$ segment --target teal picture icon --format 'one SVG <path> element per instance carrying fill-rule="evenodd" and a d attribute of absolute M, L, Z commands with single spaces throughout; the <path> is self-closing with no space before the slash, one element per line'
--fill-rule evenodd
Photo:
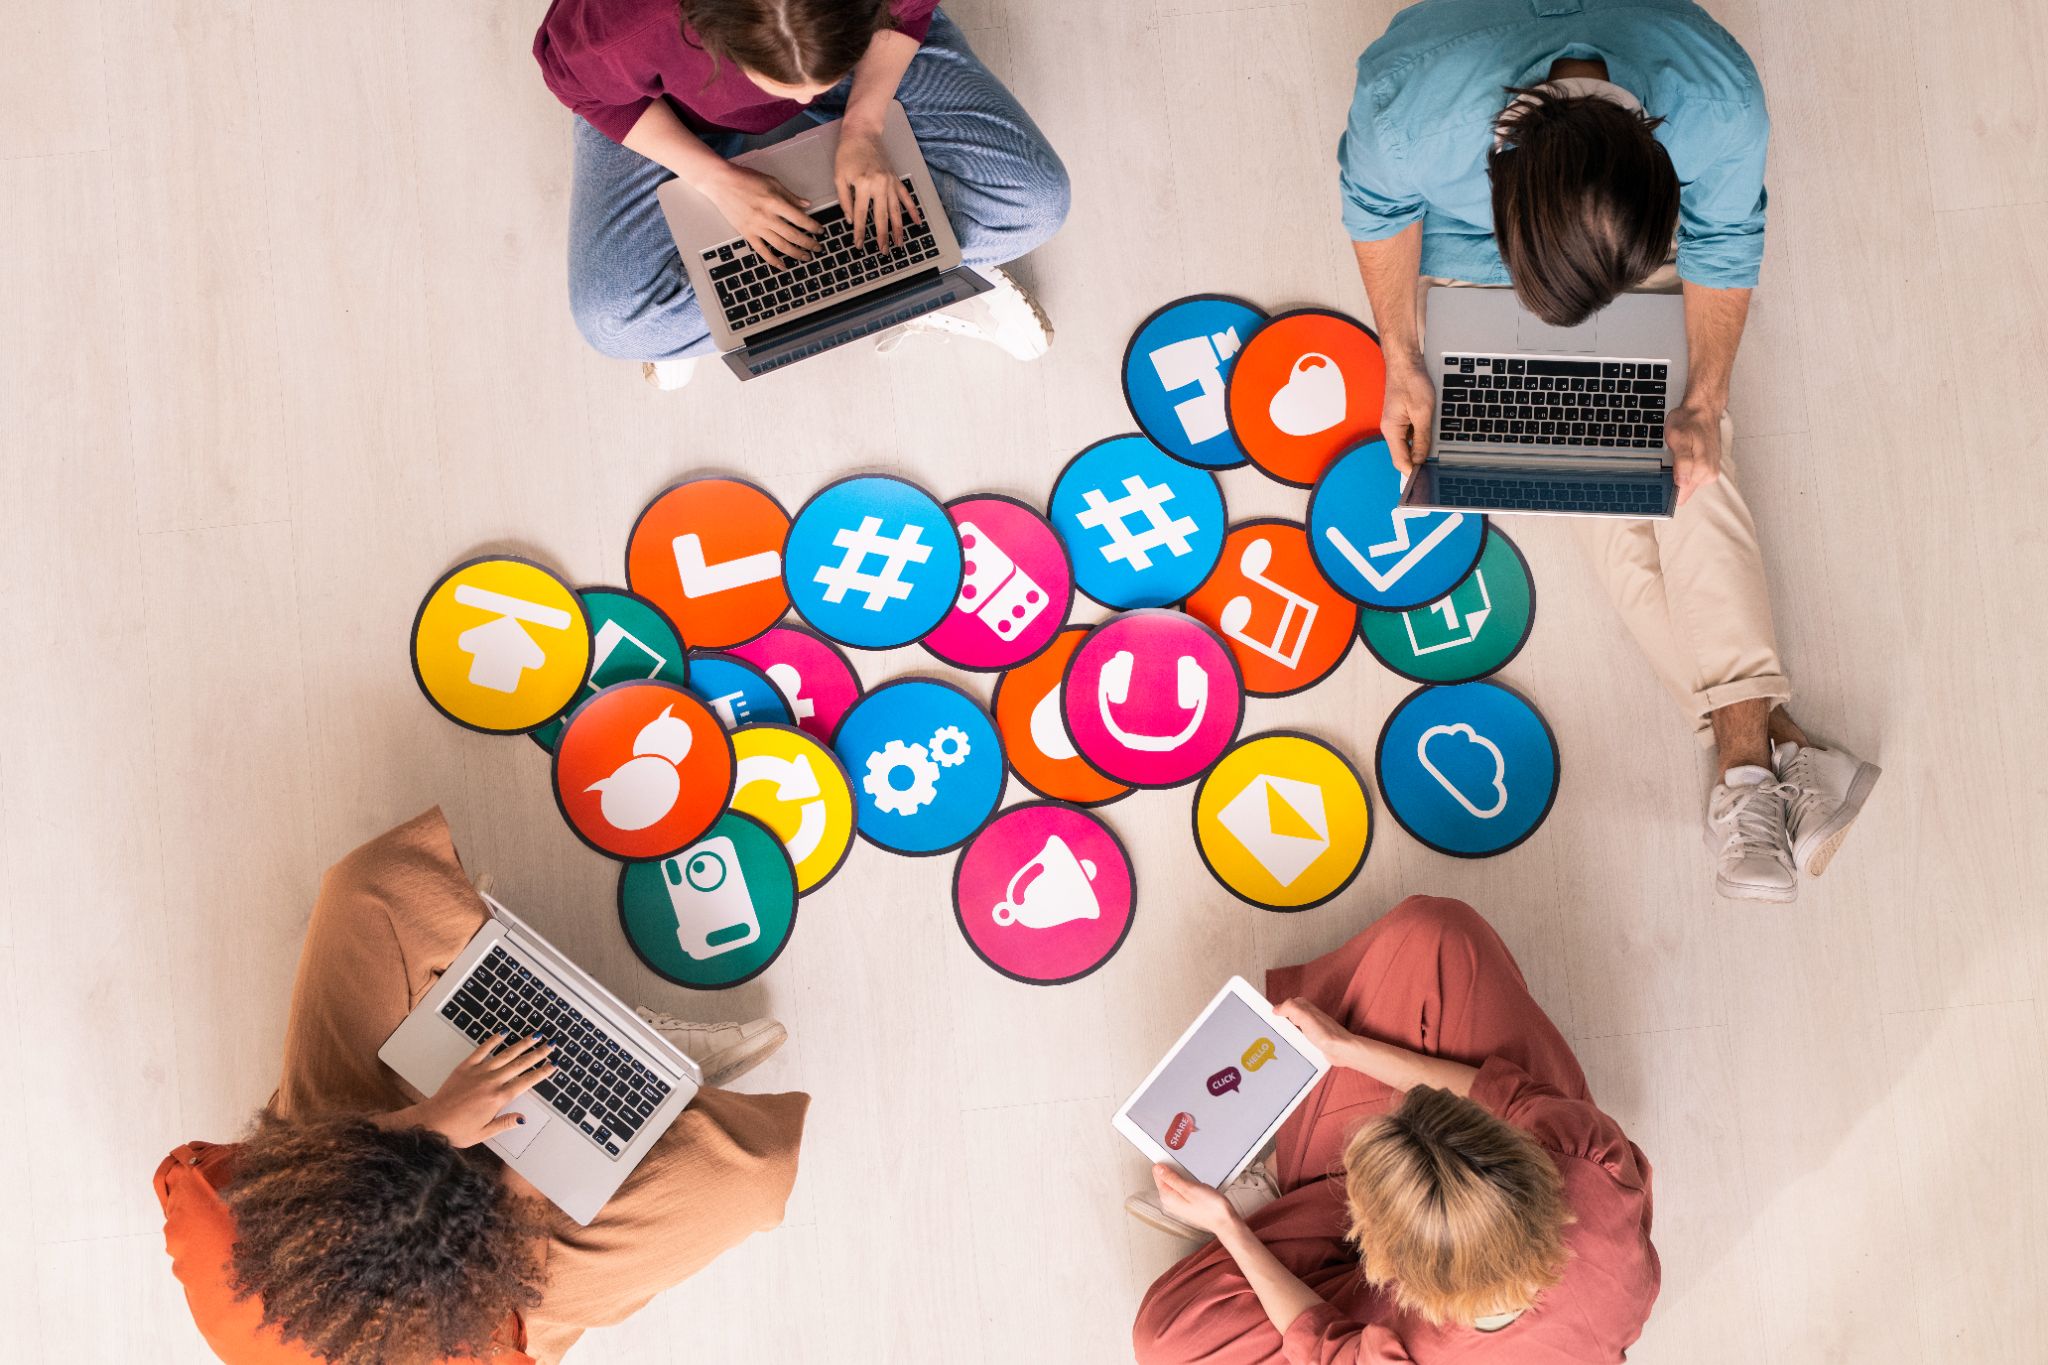
<path fill-rule="evenodd" d="M 606 687 L 622 682 L 652 679 L 682 684 L 688 676 L 686 651 L 674 627 L 653 603 L 636 593 L 611 587 L 586 587 L 578 590 L 588 618 L 592 642 L 590 675 L 577 699 L 579 703 Z M 552 753 L 568 718 L 564 715 L 530 732 L 535 742 Z"/>
<path fill-rule="evenodd" d="M 763 972 L 783 950 L 793 932 L 797 901 L 795 872 L 781 840 L 757 819 L 727 810 L 704 837 L 670 858 L 625 865 L 617 894 L 621 926 L 629 944 L 649 970 L 678 985 L 705 991 L 740 985 Z"/>
<path fill-rule="evenodd" d="M 1475 567 L 1444 596 L 1426 605 L 1402 611 L 1361 611 L 1358 631 L 1373 655 L 1392 672 L 1416 682 L 1448 684 L 1477 680 L 1501 670 L 1519 653 L 1532 632 L 1535 612 L 1535 586 L 1526 559 L 1510 539 L 1495 526 L 1489 527 L 1486 544 Z"/>

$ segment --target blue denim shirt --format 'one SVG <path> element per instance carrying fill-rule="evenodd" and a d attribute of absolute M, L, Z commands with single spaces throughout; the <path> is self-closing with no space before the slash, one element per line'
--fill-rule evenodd
<path fill-rule="evenodd" d="M 1698 6 L 1685 0 L 1425 0 L 1400 13 L 1361 57 L 1349 123 L 1339 147 L 1345 225 L 1354 241 L 1380 240 L 1423 220 L 1422 273 L 1497 285 L 1509 282 L 1492 234 L 1491 189 L 1485 166 L 1495 121 L 1507 102 L 1504 87 L 1538 84 L 1558 58 L 1604 59 L 1612 81 L 1639 96 L 1647 113 L 1665 120 L 1654 134 L 1670 154 L 1681 188 L 1677 262 L 1681 278 L 1714 288 L 1754 286 L 1763 252 L 1766 197 L 1763 181 L 1769 125 L 1759 76 L 1742 48 Z"/>

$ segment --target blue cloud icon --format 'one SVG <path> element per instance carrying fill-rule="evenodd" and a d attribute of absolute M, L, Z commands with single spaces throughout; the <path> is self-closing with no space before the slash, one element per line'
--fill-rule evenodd
<path fill-rule="evenodd" d="M 1529 837 L 1546 818 L 1558 791 L 1560 764 L 1555 739 L 1535 707 L 1509 687 L 1489 681 L 1421 687 L 1396 707 L 1380 737 L 1375 763 L 1389 814 L 1420 842 L 1436 851 L 1459 857 L 1483 857 L 1505 852 Z"/>
<path fill-rule="evenodd" d="M 1417 760 L 1426 772 L 1471 815 L 1480 819 L 1493 819 L 1505 810 L 1509 800 L 1505 780 L 1505 758 L 1499 746 L 1466 722 L 1432 725 L 1421 733 L 1416 746 Z M 1490 792 L 1480 793 L 1487 803 L 1484 807 L 1446 773 L 1445 766 L 1462 775 L 1473 770 L 1475 761 L 1483 767 L 1491 765 Z M 1442 766 L 1431 755 L 1432 740 L 1445 762 Z"/>

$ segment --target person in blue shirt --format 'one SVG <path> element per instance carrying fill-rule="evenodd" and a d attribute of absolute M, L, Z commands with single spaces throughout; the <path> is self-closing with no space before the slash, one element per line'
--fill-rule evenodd
<path fill-rule="evenodd" d="M 1629 289 L 1683 292 L 1688 352 L 1688 389 L 1665 419 L 1680 507 L 1669 521 L 1575 518 L 1597 570 L 1656 673 L 1718 749 L 1720 776 L 1708 800 L 1706 837 L 1721 895 L 1782 903 L 1796 898 L 1799 872 L 1818 876 L 1834 856 L 1880 772 L 1842 748 L 1813 744 L 1785 710 L 1792 692 L 1778 657 L 1762 554 L 1730 460 L 1729 381 L 1764 251 L 1769 120 L 1757 70 L 1735 40 L 1690 0 L 1425 0 L 1401 12 L 1364 54 L 1340 154 L 1343 215 L 1388 361 L 1383 431 L 1397 466 L 1409 471 L 1428 454 L 1436 395 L 1421 350 L 1425 291 L 1447 284 L 1511 285 L 1524 307 L 1556 326 L 1574 325 Z"/>

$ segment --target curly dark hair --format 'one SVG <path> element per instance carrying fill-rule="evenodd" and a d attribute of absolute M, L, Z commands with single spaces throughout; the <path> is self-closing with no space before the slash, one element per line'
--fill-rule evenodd
<path fill-rule="evenodd" d="M 358 1115 L 295 1124 L 264 1114 L 238 1150 L 232 1178 L 221 1193 L 237 1225 L 232 1264 L 237 1295 L 261 1300 L 265 1323 L 320 1358 L 345 1365 L 386 1365 L 492 1353 L 494 1336 L 512 1314 L 537 1304 L 541 1279 L 537 1211 L 506 1189 L 497 1170 L 429 1129 L 385 1129 Z"/>

